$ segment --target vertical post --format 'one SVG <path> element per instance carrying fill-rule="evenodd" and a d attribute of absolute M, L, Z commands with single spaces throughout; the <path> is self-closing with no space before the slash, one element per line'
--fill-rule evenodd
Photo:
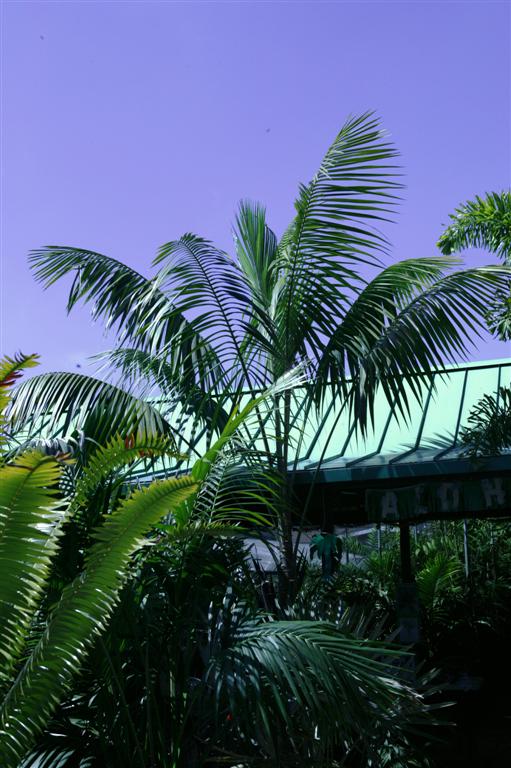
<path fill-rule="evenodd" d="M 464 553 L 465 575 L 468 580 L 470 573 L 470 557 L 468 537 L 468 524 L 467 519 L 463 519 L 463 537 Z"/>
<path fill-rule="evenodd" d="M 418 598 L 417 586 L 414 580 L 411 555 L 410 526 L 409 522 L 403 520 L 399 522 L 400 536 L 401 582 L 398 588 L 397 595 L 397 607 L 399 622 L 399 633 L 401 642 L 408 645 L 418 643 L 420 639 L 420 608 Z"/>
<path fill-rule="evenodd" d="M 400 535 L 400 548 L 401 570 L 401 579 L 403 583 L 412 583 L 414 580 L 412 569 L 411 557 L 410 524 L 406 521 L 402 521 L 399 523 Z"/>
<path fill-rule="evenodd" d="M 349 564 L 349 552 L 348 533 L 348 529 L 349 528 L 345 527 L 345 540 L 346 560 L 346 564 Z"/>

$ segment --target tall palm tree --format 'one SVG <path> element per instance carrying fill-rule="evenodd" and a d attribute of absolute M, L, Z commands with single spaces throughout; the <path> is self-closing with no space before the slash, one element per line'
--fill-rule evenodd
<path fill-rule="evenodd" d="M 472 201 L 468 201 L 457 208 L 451 216 L 452 223 L 445 229 L 438 242 L 438 246 L 443 254 L 449 255 L 471 247 L 482 248 L 497 255 L 506 266 L 511 267 L 511 191 L 506 191 L 499 193 L 488 193 L 484 199 L 478 196 Z M 498 291 L 487 312 L 488 328 L 503 341 L 511 340 L 511 279 L 505 291 Z"/>
<path fill-rule="evenodd" d="M 484 326 L 484 313 L 493 295 L 505 289 L 508 273 L 498 266 L 454 271 L 457 260 L 438 257 L 408 259 L 380 267 L 391 245 L 376 227 L 393 213 L 401 186 L 394 148 L 371 113 L 349 119 L 340 130 L 311 182 L 300 186 L 295 217 L 280 240 L 268 226 L 264 207 L 243 201 L 236 217 L 234 258 L 192 233 L 163 245 L 155 258 L 156 274 L 150 280 L 111 257 L 74 247 L 49 246 L 33 252 L 30 258 L 36 277 L 46 288 L 70 273 L 75 275 L 68 301 L 69 311 L 79 300 L 92 301 L 94 318 L 101 318 L 116 332 L 117 344 L 108 360 L 127 382 L 151 381 L 164 397 L 168 415 L 173 409 L 209 430 L 210 438 L 222 428 L 231 404 L 244 392 L 253 395 L 301 362 L 308 370 L 307 398 L 302 413 L 303 422 L 321 407 L 328 387 L 362 432 L 368 429 L 373 418 L 376 391 L 381 388 L 397 414 L 407 417 L 409 393 L 418 398 L 434 369 L 463 355 Z M 285 571 L 292 583 L 297 544 L 293 542 L 293 469 L 290 450 L 291 425 L 296 404 L 291 390 L 275 394 L 272 419 L 259 418 L 257 434 L 264 444 L 271 469 L 283 480 L 277 528 Z M 87 377 L 62 374 L 28 381 L 18 392 L 11 416 L 20 425 L 35 413 L 52 411 L 50 430 L 65 419 L 77 419 L 105 394 L 102 386 Z M 123 417 L 119 396 L 108 407 L 113 420 Z M 91 386 L 103 393 L 91 399 Z"/>

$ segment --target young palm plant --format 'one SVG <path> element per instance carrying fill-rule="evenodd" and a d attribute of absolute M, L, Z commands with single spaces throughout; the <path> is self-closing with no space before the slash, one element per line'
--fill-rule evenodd
<path fill-rule="evenodd" d="M 117 346 L 108 358 L 125 382 L 147 380 L 158 388 L 165 415 L 176 413 L 206 430 L 210 441 L 223 426 L 231 405 L 243 393 L 252 397 L 299 363 L 308 365 L 309 376 L 305 400 L 298 405 L 291 390 L 274 396 L 272 419 L 266 422 L 261 413 L 254 436 L 265 446 L 268 464 L 282 484 L 278 529 L 283 566 L 292 598 L 298 540 L 293 540 L 293 487 L 300 446 L 311 416 L 320 413 L 328 387 L 339 402 L 336 419 L 347 412 L 360 430 L 367 430 L 373 418 L 376 393 L 381 387 L 396 414 L 407 417 L 409 395 L 419 398 L 434 369 L 464 354 L 483 326 L 486 309 L 493 296 L 508 284 L 506 268 L 490 267 L 452 271 L 458 260 L 435 257 L 403 260 L 381 269 L 381 259 L 389 253 L 389 242 L 375 227 L 388 219 L 397 204 L 400 185 L 395 151 L 372 113 L 349 119 L 338 133 L 312 181 L 300 187 L 294 219 L 280 240 L 269 227 L 262 206 L 246 202 L 240 204 L 234 233 L 235 257 L 231 257 L 197 235 L 187 234 L 162 246 L 155 260 L 156 274 L 150 280 L 112 258 L 79 248 L 48 246 L 30 255 L 36 277 L 46 288 L 69 273 L 76 275 L 67 301 L 69 310 L 81 299 L 93 303 L 93 317 L 103 319 L 117 333 Z M 67 419 L 85 418 L 83 402 L 89 397 L 90 380 L 71 374 L 30 379 L 18 392 L 11 417 L 20 426 L 35 413 L 53 413 L 49 429 Z M 293 452 L 292 427 L 298 408 L 303 429 Z M 380 268 L 373 280 L 367 275 Z"/>
<path fill-rule="evenodd" d="M 180 508 L 197 488 L 197 480 L 191 476 L 167 480 L 132 494 L 123 499 L 93 534 L 93 543 L 86 555 L 83 570 L 62 592 L 58 601 L 43 620 L 40 612 L 53 563 L 57 555 L 65 526 L 76 510 L 77 501 L 63 499 L 58 487 L 65 455 L 59 459 L 37 451 L 27 451 L 8 461 L 3 460 L 0 467 L 0 761 L 5 768 L 17 768 L 67 691 L 94 641 L 105 629 L 117 603 L 120 591 L 128 576 L 131 555 L 143 545 L 145 532 L 164 515 Z M 8 389 L 22 369 L 35 364 L 35 356 L 6 359 L 0 364 L 0 394 L 4 407 L 8 398 Z M 103 458 L 112 464 L 119 461 L 118 445 Z M 84 473 L 81 485 L 91 483 L 91 476 Z M 169 446 L 150 445 L 152 450 L 169 450 Z"/>

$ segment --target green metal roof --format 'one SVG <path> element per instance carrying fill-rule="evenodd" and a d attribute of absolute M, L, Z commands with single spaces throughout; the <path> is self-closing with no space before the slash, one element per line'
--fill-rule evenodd
<path fill-rule="evenodd" d="M 349 414 L 340 401 L 328 395 L 320 413 L 310 412 L 305 419 L 304 396 L 300 387 L 293 390 L 294 416 L 291 438 L 289 471 L 295 471 L 297 483 L 309 483 L 313 478 L 320 483 L 356 482 L 469 474 L 474 472 L 474 461 L 463 456 L 459 442 L 460 428 L 466 425 L 470 411 L 485 394 L 493 394 L 502 386 L 511 386 L 511 359 L 449 366 L 435 373 L 431 385 L 424 375 L 423 397 L 420 403 L 409 390 L 409 413 L 406 419 L 396 413 L 393 404 L 389 404 L 382 390 L 376 397 L 374 426 L 364 439 L 350 422 Z M 180 465 L 179 470 L 186 470 L 206 448 L 206 430 L 193 434 L 191 422 L 184 427 L 180 449 L 189 452 L 189 460 Z M 511 471 L 511 453 L 479 460 L 480 471 L 491 472 Z M 167 465 L 161 472 L 173 469 Z"/>
<path fill-rule="evenodd" d="M 360 482 L 366 480 L 377 480 L 474 473 L 474 461 L 463 456 L 459 440 L 460 429 L 467 424 L 467 419 L 474 405 L 486 394 L 495 394 L 501 386 L 511 386 L 511 359 L 507 359 L 454 366 L 450 366 L 435 374 L 432 385 L 427 387 L 421 403 L 410 394 L 410 413 L 407 419 L 398 418 L 381 391 L 377 398 L 374 429 L 363 440 L 340 419 L 334 428 L 335 404 L 331 402 L 325 425 L 319 425 L 318 436 L 297 466 L 303 471 L 303 480 L 308 481 L 310 474 L 318 469 L 321 452 L 325 447 L 329 421 L 334 430 L 317 475 L 318 482 Z M 479 471 L 511 471 L 511 453 L 478 460 Z"/>

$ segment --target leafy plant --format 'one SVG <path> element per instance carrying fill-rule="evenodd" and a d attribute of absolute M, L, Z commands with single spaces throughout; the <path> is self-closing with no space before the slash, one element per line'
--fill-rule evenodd
<path fill-rule="evenodd" d="M 511 387 L 500 387 L 498 391 L 492 395 L 488 394 L 483 396 L 469 414 L 466 425 L 460 430 L 460 443 L 465 446 L 465 453 L 475 456 L 482 455 L 499 455 L 505 450 L 511 448 Z"/>
<path fill-rule="evenodd" d="M 283 765 L 304 765 L 304 759 L 324 760 L 352 749 L 358 754 L 376 749 L 374 730 L 377 726 L 399 738 L 416 718 L 421 722 L 425 712 L 421 697 L 394 672 L 395 660 L 407 654 L 387 646 L 352 638 L 328 621 L 275 620 L 231 595 L 229 587 L 243 570 L 244 554 L 236 560 L 236 542 L 229 542 L 240 519 L 260 524 L 262 517 L 232 504 L 232 494 L 225 493 L 226 467 L 234 467 L 243 429 L 253 412 L 293 379 L 286 376 L 284 382 L 231 414 L 221 435 L 188 476 L 168 478 L 136 490 L 129 489 L 129 464 L 141 454 L 173 451 L 172 441 L 166 438 L 113 439 L 105 446 L 98 446 L 78 468 L 69 495 L 63 498 L 59 485 L 62 469 L 71 459 L 35 452 L 18 454 L 0 469 L 0 575 L 2 579 L 0 646 L 0 758 L 4 766 L 57 766 L 126 765 L 199 766 L 208 761 L 248 759 L 253 765 L 276 759 Z M 56 566 L 60 549 L 70 554 L 68 533 L 78 526 L 83 554 L 71 574 L 64 575 Z M 100 497 L 104 504 L 93 522 L 86 514 Z M 169 732 L 162 719 L 170 713 L 172 728 Z M 154 536 L 147 540 L 145 532 L 156 525 Z M 369 712 L 374 728 L 366 728 Z"/>
<path fill-rule="evenodd" d="M 288 767 L 314 764 L 363 764 L 368 755 L 376 755 L 386 739 L 404 746 L 416 727 L 421 731 L 431 723 L 421 696 L 409 687 L 399 665 L 407 663 L 408 655 L 396 647 L 367 638 L 366 624 L 356 622 L 334 609 L 328 621 L 322 614 L 307 618 L 295 610 L 274 619 L 256 607 L 243 574 L 245 554 L 240 544 L 193 531 L 174 546 L 163 536 L 140 565 L 139 574 L 126 590 L 104 642 L 97 645 L 81 685 L 59 713 L 25 766 L 126 765 L 199 766 L 219 763 L 261 765 L 272 761 Z"/>
<path fill-rule="evenodd" d="M 94 533 L 95 541 L 87 555 L 83 572 L 67 586 L 49 616 L 43 631 L 33 635 L 33 628 L 66 520 L 72 510 L 72 504 L 59 499 L 58 483 L 61 475 L 61 462 L 54 457 L 35 452 L 27 452 L 0 467 L 0 575 L 2 582 L 0 605 L 0 754 L 2 765 L 17 767 L 69 687 L 96 636 L 103 631 L 117 603 L 119 593 L 128 576 L 130 557 L 143 544 L 143 534 L 166 513 L 182 504 L 197 488 L 197 482 L 191 477 L 171 479 L 134 493 L 124 500 Z M 8 400 L 8 388 L 18 377 L 22 369 L 35 363 L 35 358 L 20 356 L 15 359 L 6 358 L 1 365 L 2 415 Z"/>

